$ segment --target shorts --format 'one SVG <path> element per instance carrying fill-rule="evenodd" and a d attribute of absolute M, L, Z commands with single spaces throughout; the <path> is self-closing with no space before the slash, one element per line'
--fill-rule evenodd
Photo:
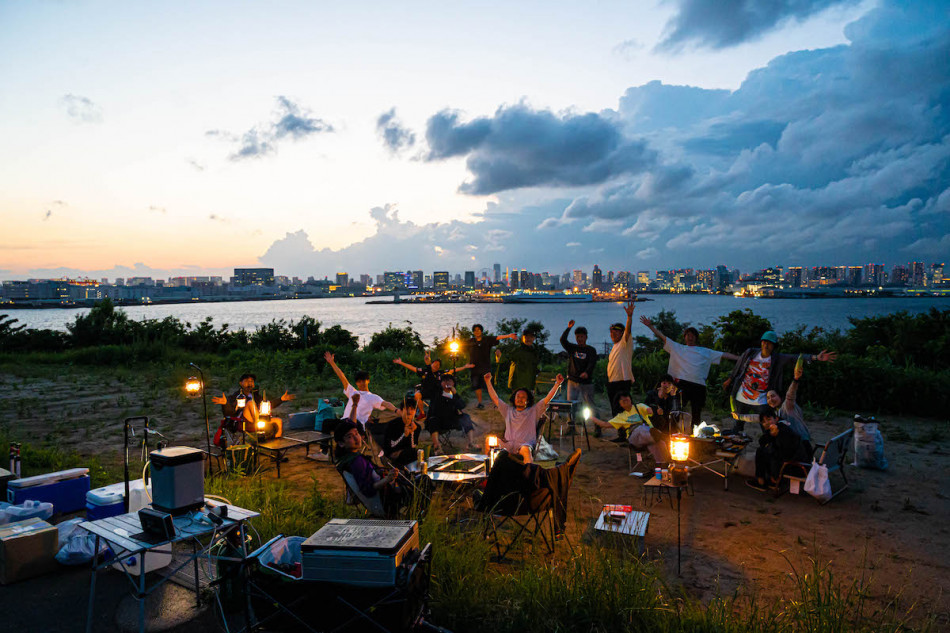
<path fill-rule="evenodd" d="M 478 369 L 474 368 L 471 371 L 471 387 L 474 389 L 486 389 L 486 386 L 484 378 L 484 374 L 489 372 L 490 370 L 479 371 Z"/>

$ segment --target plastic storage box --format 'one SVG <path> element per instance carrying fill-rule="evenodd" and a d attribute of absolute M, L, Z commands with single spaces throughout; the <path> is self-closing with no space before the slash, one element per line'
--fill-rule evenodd
<path fill-rule="evenodd" d="M 90 490 L 86 495 L 86 520 L 93 521 L 125 513 L 124 498 L 124 491 L 114 490 L 107 488 L 99 488 L 94 490 Z"/>
<path fill-rule="evenodd" d="M 25 501 L 29 500 L 52 503 L 56 513 L 67 513 L 79 511 L 85 508 L 85 495 L 90 489 L 90 481 L 87 468 L 78 468 L 8 481 L 7 492 L 7 501 L 13 504 L 21 504 Z"/>

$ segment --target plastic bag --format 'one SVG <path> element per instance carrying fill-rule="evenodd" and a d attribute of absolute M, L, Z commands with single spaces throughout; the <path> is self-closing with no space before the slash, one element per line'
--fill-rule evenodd
<path fill-rule="evenodd" d="M 57 526 L 59 530 L 59 541 L 61 546 L 55 558 L 62 565 L 80 565 L 89 563 L 95 554 L 95 536 L 83 529 L 78 528 L 78 524 L 84 521 L 80 519 L 73 519 Z M 105 542 L 101 540 L 99 554 L 106 554 L 109 550 Z"/>
<path fill-rule="evenodd" d="M 537 444 L 534 451 L 534 461 L 548 461 L 557 459 L 558 455 L 551 445 L 546 441 L 543 435 L 539 436 Z"/>
<path fill-rule="evenodd" d="M 827 466 L 818 464 L 815 460 L 812 464 L 806 479 L 804 488 L 806 492 L 818 500 L 824 502 L 829 500 L 833 497 Z"/>
<path fill-rule="evenodd" d="M 853 465 L 858 467 L 884 470 L 888 469 L 888 462 L 884 454 L 884 441 L 877 422 L 865 420 L 859 416 L 855 416 L 854 427 L 854 460 Z"/>

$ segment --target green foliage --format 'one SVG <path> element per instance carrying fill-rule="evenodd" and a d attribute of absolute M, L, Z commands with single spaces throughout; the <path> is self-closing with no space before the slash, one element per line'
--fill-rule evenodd
<path fill-rule="evenodd" d="M 411 351 L 416 350 L 422 350 L 424 345 L 418 333 L 413 330 L 411 326 L 407 326 L 403 328 L 394 327 L 390 324 L 383 330 L 373 334 L 370 341 L 366 347 L 368 351 L 373 352 L 387 351 L 396 352 L 407 350 Z"/>
<path fill-rule="evenodd" d="M 718 330 L 719 335 L 716 341 L 718 348 L 727 351 L 738 354 L 751 347 L 758 347 L 762 335 L 765 331 L 773 329 L 770 321 L 753 313 L 749 308 L 742 310 L 735 310 L 726 315 L 715 320 L 712 325 Z"/>
<path fill-rule="evenodd" d="M 866 350 L 873 349 L 876 356 L 893 364 L 903 366 L 914 366 L 940 370 L 950 367 L 950 309 L 939 310 L 934 306 L 926 313 L 911 315 L 904 311 L 861 319 L 849 318 L 853 328 L 848 333 L 843 351 L 855 354 L 863 354 Z"/>

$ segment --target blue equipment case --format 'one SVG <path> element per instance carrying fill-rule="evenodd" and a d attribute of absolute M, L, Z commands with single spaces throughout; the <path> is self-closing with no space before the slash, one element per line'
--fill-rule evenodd
<path fill-rule="evenodd" d="M 90 480 L 87 469 L 79 468 L 9 481 L 7 488 L 7 502 L 17 505 L 29 500 L 52 503 L 55 513 L 59 514 L 75 512 L 86 509 L 86 494 L 90 489 Z"/>

